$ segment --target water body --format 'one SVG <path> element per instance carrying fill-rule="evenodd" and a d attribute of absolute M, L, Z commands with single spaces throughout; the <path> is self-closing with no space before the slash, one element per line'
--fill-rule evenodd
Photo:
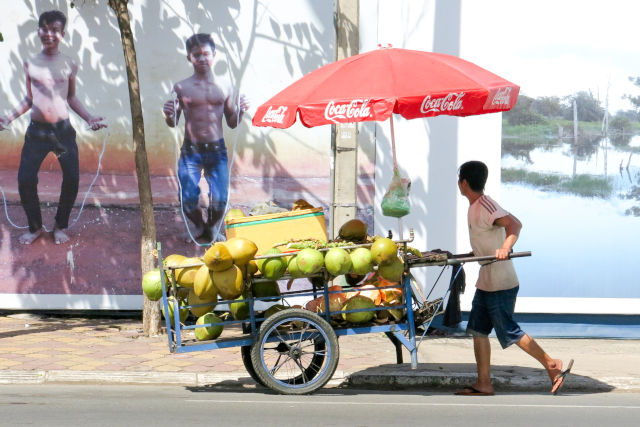
<path fill-rule="evenodd" d="M 640 204 L 638 189 L 640 185 L 640 154 L 634 152 L 635 145 L 640 145 L 640 140 L 636 136 L 627 147 L 617 148 L 600 140 L 589 150 L 580 152 L 567 143 L 533 147 L 526 155 L 503 152 L 502 168 L 521 169 L 531 172 L 571 177 L 575 168 L 576 173 L 607 179 L 613 188 L 608 197 L 587 197 L 524 183 L 502 183 L 500 203 L 520 218 L 524 226 L 515 250 L 532 250 L 533 257 L 518 261 L 518 272 L 522 285 L 520 295 L 534 297 L 640 298 L 640 286 L 637 286 L 640 269 L 638 258 L 640 227 L 640 217 L 633 215 Z"/>

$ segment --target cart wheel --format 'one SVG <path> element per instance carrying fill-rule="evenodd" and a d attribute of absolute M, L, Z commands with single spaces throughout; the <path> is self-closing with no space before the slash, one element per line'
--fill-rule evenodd
<path fill-rule="evenodd" d="M 332 377 L 336 369 L 339 357 L 339 351 L 337 338 L 329 323 L 316 314 L 302 309 L 287 309 L 271 316 L 265 320 L 260 329 L 258 339 L 251 349 L 251 358 L 256 374 L 266 386 L 277 392 L 284 394 L 304 394 L 311 393 L 324 386 Z"/>
<path fill-rule="evenodd" d="M 264 382 L 257 375 L 252 363 L 251 358 L 251 346 L 241 346 L 241 354 L 242 360 L 246 370 L 254 381 L 256 381 L 260 386 L 265 386 Z"/>

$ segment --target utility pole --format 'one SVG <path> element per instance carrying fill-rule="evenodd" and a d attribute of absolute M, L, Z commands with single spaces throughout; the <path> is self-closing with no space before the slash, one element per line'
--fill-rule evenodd
<path fill-rule="evenodd" d="M 333 203 L 330 207 L 330 238 L 336 237 L 341 225 L 351 219 L 356 218 L 357 202 L 357 181 L 358 173 L 357 150 L 357 138 L 358 128 L 356 123 L 332 124 L 331 163 L 331 199 Z M 359 0 L 335 0 L 334 7 L 334 22 L 336 33 L 336 60 L 344 59 L 359 53 Z"/>

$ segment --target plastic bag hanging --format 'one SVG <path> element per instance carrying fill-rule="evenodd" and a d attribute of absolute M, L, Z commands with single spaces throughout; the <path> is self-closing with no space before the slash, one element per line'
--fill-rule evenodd
<path fill-rule="evenodd" d="M 397 168 L 394 168 L 394 173 L 389 187 L 382 200 L 381 206 L 383 215 L 391 217 L 400 218 L 410 213 L 409 196 L 411 183 L 410 179 L 402 176 Z"/>

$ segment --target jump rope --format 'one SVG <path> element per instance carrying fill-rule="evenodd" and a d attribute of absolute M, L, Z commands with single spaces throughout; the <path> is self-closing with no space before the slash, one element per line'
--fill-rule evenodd
<path fill-rule="evenodd" d="M 99 175 L 101 169 L 102 159 L 104 155 L 106 147 L 106 142 L 110 135 L 108 128 L 105 128 L 101 151 L 98 160 L 96 172 L 87 190 L 86 191 L 77 215 L 73 221 L 68 225 L 67 229 L 73 227 L 78 221 L 85 206 L 86 200 L 93 186 Z M 2 194 L 5 214 L 8 221 L 12 226 L 18 229 L 26 229 L 30 226 L 21 226 L 14 223 L 11 218 L 8 212 L 8 208 L 7 199 L 4 190 L 0 184 L 0 191 Z M 43 223 L 42 227 L 44 231 L 49 233 L 53 231 L 48 229 Z"/>

